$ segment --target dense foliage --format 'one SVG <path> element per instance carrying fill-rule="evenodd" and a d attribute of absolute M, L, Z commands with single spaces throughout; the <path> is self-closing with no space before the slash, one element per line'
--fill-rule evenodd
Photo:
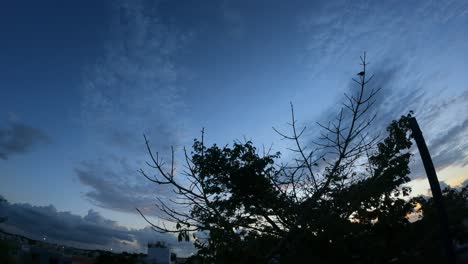
<path fill-rule="evenodd" d="M 148 141 L 146 141 L 152 161 L 149 165 L 157 171 L 157 175 L 151 176 L 141 169 L 144 176 L 154 183 L 172 186 L 177 199 L 158 198 L 158 207 L 165 215 L 162 225 L 151 224 L 158 232 L 172 232 L 177 234 L 180 240 L 188 240 L 192 237 L 199 250 L 197 255 L 208 263 L 291 263 L 302 261 L 314 263 L 402 263 L 440 260 L 443 255 L 437 234 L 438 230 L 432 199 L 422 197 L 410 198 L 411 189 L 404 185 L 409 181 L 410 149 L 412 145 L 409 124 L 410 113 L 390 123 L 383 139 L 374 132 L 371 124 L 376 116 L 370 113 L 378 89 L 367 90 L 366 86 L 373 77 L 367 78 L 365 56 L 362 60 L 363 71 L 358 74 L 359 79 L 352 79 L 359 85 L 356 93 L 350 96 L 346 95 L 347 101 L 334 121 L 326 125 L 320 125 L 323 132 L 312 148 L 304 147 L 301 140 L 304 130 L 298 130 L 292 106 L 291 136 L 278 131 L 281 136 L 294 144 L 292 162 L 280 163 L 280 153 L 260 153 L 251 142 L 236 142 L 231 146 L 205 146 L 203 132 L 200 140 L 195 140 L 191 152 L 185 151 L 186 170 L 178 176 L 175 172 L 174 150 L 169 170 L 157 153 L 153 154 Z M 444 191 L 449 207 L 452 234 L 457 242 L 466 242 L 467 236 L 463 223 L 467 216 L 466 199 L 467 189 L 462 190 L 448 189 Z M 419 217 L 418 221 L 410 221 L 410 216 Z"/>

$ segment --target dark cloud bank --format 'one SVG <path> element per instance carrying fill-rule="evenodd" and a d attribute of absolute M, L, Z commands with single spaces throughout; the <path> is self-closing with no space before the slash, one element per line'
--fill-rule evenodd
<path fill-rule="evenodd" d="M 45 206 L 35 206 L 28 204 L 13 204 L 3 201 L 0 205 L 0 215 L 8 217 L 7 222 L 0 225 L 2 229 L 14 233 L 21 234 L 34 239 L 42 239 L 46 236 L 46 241 L 64 244 L 81 248 L 90 249 L 101 249 L 108 250 L 111 248 L 115 251 L 145 252 L 146 243 L 153 241 L 164 241 L 169 245 L 183 254 L 187 254 L 194 249 L 190 243 L 178 243 L 173 235 L 165 234 L 161 234 L 154 231 L 149 227 L 138 229 L 131 229 L 121 226 L 116 222 L 105 218 L 95 211 L 90 209 L 84 217 L 67 212 L 59 212 L 53 205 Z"/>

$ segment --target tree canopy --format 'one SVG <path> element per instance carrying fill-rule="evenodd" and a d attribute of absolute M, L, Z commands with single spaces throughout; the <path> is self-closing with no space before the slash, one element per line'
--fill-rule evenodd
<path fill-rule="evenodd" d="M 204 143 L 204 130 L 200 139 L 195 139 L 191 150 L 184 149 L 185 167 L 181 173 L 176 173 L 173 148 L 171 154 L 172 159 L 168 165 L 151 149 L 149 141 L 145 138 L 151 161 L 148 165 L 157 172 L 154 176 L 141 169 L 141 174 L 153 183 L 171 186 L 176 195 L 174 199 L 159 197 L 157 206 L 164 215 L 161 224 L 150 223 L 155 231 L 176 233 L 180 241 L 193 239 L 198 250 L 198 256 L 208 263 L 291 263 L 302 260 L 312 263 L 402 263 L 441 259 L 443 255 L 438 245 L 436 232 L 430 232 L 435 218 L 430 198 L 410 197 L 411 189 L 404 184 L 410 181 L 409 175 L 410 149 L 412 145 L 409 123 L 412 113 L 402 116 L 388 125 L 384 136 L 377 134 L 372 124 L 376 117 L 372 109 L 378 89 L 366 88 L 374 76 L 368 77 L 365 54 L 361 59 L 362 69 L 353 80 L 357 86 L 353 93 L 345 96 L 346 100 L 337 116 L 326 125 L 320 124 L 320 137 L 310 144 L 303 144 L 305 127 L 300 129 L 291 104 L 291 133 L 284 133 L 276 130 L 281 137 L 292 142 L 292 161 L 280 162 L 281 154 L 268 151 L 261 154 L 251 141 L 239 142 L 224 146 L 213 145 L 208 147 Z M 466 201 L 467 189 L 459 191 L 451 188 L 443 193 L 450 202 L 451 227 L 456 241 L 463 242 L 468 238 L 462 222 L 467 216 Z M 419 214 L 419 221 L 410 222 L 410 216 Z"/>

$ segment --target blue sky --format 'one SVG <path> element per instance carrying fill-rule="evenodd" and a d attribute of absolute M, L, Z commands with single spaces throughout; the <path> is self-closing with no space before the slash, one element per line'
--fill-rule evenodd
<path fill-rule="evenodd" d="M 414 110 L 426 137 L 441 179 L 448 184 L 457 185 L 468 179 L 468 65 L 466 61 L 468 57 L 468 3 L 462 0 L 432 1 L 206 1 L 181 1 L 80 1 L 71 3 L 60 1 L 16 1 L 1 4 L 0 13 L 0 90 L 0 194 L 17 210 L 34 210 L 59 219 L 68 211 L 70 223 L 91 223 L 96 229 L 103 228 L 105 221 L 112 221 L 112 228 L 102 234 L 129 232 L 129 240 L 118 236 L 114 241 L 102 240 L 99 246 L 107 248 L 117 241 L 138 240 L 146 223 L 134 212 L 135 205 L 150 210 L 155 195 L 165 195 L 168 191 L 151 185 L 135 172 L 147 160 L 142 134 L 146 132 L 156 150 L 168 151 L 169 145 L 188 146 L 204 126 L 208 142 L 222 144 L 245 137 L 251 139 L 259 146 L 273 143 L 274 149 L 284 152 L 287 146 L 270 127 L 284 128 L 289 119 L 289 102 L 293 102 L 300 122 L 309 126 L 314 134 L 315 121 L 324 121 L 337 110 L 343 93 L 349 89 L 350 79 L 359 69 L 359 56 L 366 50 L 370 61 L 370 71 L 375 73 L 375 85 L 383 88 L 377 108 L 380 117 L 375 127 L 380 127 L 410 110 Z M 428 188 L 416 158 L 413 162 L 414 191 L 424 194 Z M 32 230 L 17 225 L 15 230 L 39 236 L 51 230 L 46 226 Z M 66 240 L 58 231 L 54 239 Z"/>

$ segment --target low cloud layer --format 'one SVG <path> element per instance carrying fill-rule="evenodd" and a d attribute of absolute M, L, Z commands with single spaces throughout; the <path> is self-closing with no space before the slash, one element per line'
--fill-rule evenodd
<path fill-rule="evenodd" d="M 37 145 L 51 142 L 50 141 L 49 137 L 41 130 L 15 120 L 13 121 L 9 121 L 6 126 L 0 128 L 0 159 L 6 160 L 12 155 L 25 153 L 33 149 Z"/>
<path fill-rule="evenodd" d="M 174 248 L 177 247 L 179 252 L 183 254 L 187 254 L 193 250 L 193 246 L 189 243 L 178 243 L 173 235 L 165 234 L 161 234 L 154 231 L 150 227 L 139 229 L 129 229 L 120 225 L 116 222 L 105 218 L 95 211 L 90 209 L 84 217 L 67 212 L 59 212 L 53 205 L 45 206 L 35 206 L 28 204 L 11 204 L 7 202 L 0 202 L 0 215 L 7 217 L 8 221 L 0 225 L 0 227 L 7 231 L 24 235 L 31 238 L 49 241 L 55 243 L 61 243 L 72 246 L 89 249 L 101 249 L 108 250 L 111 248 L 115 251 L 142 252 L 146 253 L 146 242 L 163 241 Z"/>
<path fill-rule="evenodd" d="M 149 181 L 136 171 L 136 165 L 132 166 L 124 159 L 119 159 L 115 158 L 110 161 L 103 160 L 83 162 L 75 170 L 76 175 L 81 183 L 91 189 L 85 193 L 85 197 L 97 206 L 113 210 L 125 212 L 136 213 L 136 207 L 149 215 L 158 216 L 160 213 L 154 205 L 156 196 L 163 199 L 171 195 L 170 190 Z"/>

